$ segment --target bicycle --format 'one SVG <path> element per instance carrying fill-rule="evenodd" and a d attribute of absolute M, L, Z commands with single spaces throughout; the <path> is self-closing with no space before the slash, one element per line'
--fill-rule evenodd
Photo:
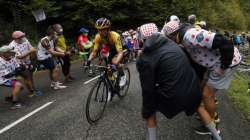
<path fill-rule="evenodd" d="M 130 72 L 129 68 L 125 65 L 124 66 L 123 73 L 124 71 L 124 76 L 126 76 L 126 82 L 124 86 L 120 87 L 119 83 L 122 75 L 117 71 L 111 72 L 111 75 L 109 68 L 105 66 L 95 65 L 99 70 L 100 68 L 100 73 L 99 77 L 97 81 L 93 86 L 89 93 L 86 104 L 86 116 L 87 120 L 90 124 L 94 124 L 95 123 L 102 118 L 103 115 L 107 104 L 108 102 L 108 95 L 110 91 L 111 97 L 110 102 L 113 99 L 114 95 L 118 95 L 120 99 L 124 98 L 127 94 L 129 88 L 130 82 Z M 94 105 L 92 109 L 92 104 L 94 104 Z M 95 105 L 96 102 L 97 105 Z"/>

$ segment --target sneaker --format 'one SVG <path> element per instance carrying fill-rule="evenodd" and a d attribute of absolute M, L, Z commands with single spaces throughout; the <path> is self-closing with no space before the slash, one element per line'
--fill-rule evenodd
<path fill-rule="evenodd" d="M 9 97 L 5 97 L 5 101 L 8 102 L 12 102 L 13 98 L 12 96 L 7 96 Z"/>
<path fill-rule="evenodd" d="M 75 80 L 75 78 L 71 76 L 69 76 L 70 81 L 71 80 Z"/>
<path fill-rule="evenodd" d="M 218 98 L 215 98 L 215 104 L 218 105 L 219 103 L 220 102 L 216 99 Z"/>
<path fill-rule="evenodd" d="M 35 94 L 33 93 L 29 93 L 28 97 L 31 98 L 35 96 Z"/>
<path fill-rule="evenodd" d="M 63 85 L 63 83 L 58 81 L 56 83 L 60 85 Z"/>
<path fill-rule="evenodd" d="M 56 84 L 56 82 L 51 82 L 50 87 L 53 88 Z"/>
<path fill-rule="evenodd" d="M 51 86 L 50 84 L 51 88 L 53 88 L 57 85 L 63 85 L 63 83 L 56 81 L 58 82 L 51 82 Z"/>
<path fill-rule="evenodd" d="M 112 91 L 108 91 L 108 95 L 107 102 L 110 102 L 111 100 L 111 95 L 112 97 L 111 92 Z"/>
<path fill-rule="evenodd" d="M 18 109 L 22 108 L 22 104 L 17 102 L 12 104 L 14 105 L 10 108 L 13 109 L 11 110 Z"/>
<path fill-rule="evenodd" d="M 194 128 L 195 133 L 196 133 L 200 135 L 212 135 L 212 134 L 208 129 L 208 128 L 203 125 L 200 126 L 196 128 Z M 220 134 L 220 130 L 218 128 L 217 130 L 218 134 Z"/>
<path fill-rule="evenodd" d="M 35 96 L 40 96 L 44 94 L 39 90 L 35 90 L 32 92 L 29 93 L 31 94 L 27 95 L 31 98 Z"/>
<path fill-rule="evenodd" d="M 52 88 L 55 90 L 64 89 L 68 87 L 66 86 L 62 85 L 58 83 Z"/>
<path fill-rule="evenodd" d="M 73 80 L 69 78 L 65 78 L 64 81 L 64 83 L 71 82 L 73 82 Z"/>
<path fill-rule="evenodd" d="M 215 113 L 214 122 L 216 123 L 220 123 L 220 119 L 218 113 Z"/>
<path fill-rule="evenodd" d="M 88 76 L 93 76 L 94 73 L 92 69 L 91 68 L 88 72 Z"/>
<path fill-rule="evenodd" d="M 211 135 L 210 140 L 218 140 L 212 136 Z M 222 140 L 221 136 L 220 137 Z"/>
<path fill-rule="evenodd" d="M 119 86 L 121 87 L 125 86 L 126 82 L 126 75 L 122 76 L 120 78 Z"/>

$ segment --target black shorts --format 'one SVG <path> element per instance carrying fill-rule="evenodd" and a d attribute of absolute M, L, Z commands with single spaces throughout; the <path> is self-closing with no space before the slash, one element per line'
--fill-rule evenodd
<path fill-rule="evenodd" d="M 25 79 L 28 79 L 32 77 L 33 71 L 27 68 L 26 67 L 23 71 L 19 72 L 19 75 Z"/>
<path fill-rule="evenodd" d="M 55 68 L 56 64 L 55 60 L 51 57 L 50 58 L 43 60 L 39 61 L 39 63 L 41 63 L 45 68 L 49 70 L 53 70 Z"/>

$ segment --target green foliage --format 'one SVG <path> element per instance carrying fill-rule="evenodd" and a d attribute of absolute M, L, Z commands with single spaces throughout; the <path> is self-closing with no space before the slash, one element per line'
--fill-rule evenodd
<path fill-rule="evenodd" d="M 14 6 L 18 5 L 18 9 L 21 10 L 22 17 L 26 17 L 27 20 L 23 20 L 24 25 L 30 24 L 34 23 L 31 27 L 36 27 L 34 18 L 31 13 L 32 10 L 40 9 L 44 9 L 48 21 L 52 18 L 58 18 L 66 31 L 70 33 L 76 32 L 82 26 L 92 29 L 94 29 L 94 24 L 97 19 L 101 17 L 107 17 L 111 19 L 113 29 L 126 30 L 124 29 L 135 28 L 145 23 L 154 22 L 160 27 L 162 27 L 165 20 L 171 15 L 176 15 L 180 18 L 182 22 L 186 22 L 188 15 L 193 14 L 197 15 L 198 20 L 205 20 L 210 28 L 216 28 L 232 30 L 245 30 L 250 29 L 250 0 L 198 0 L 200 1 L 194 0 L 62 0 L 21 0 L 23 3 L 7 0 L 5 1 L 0 1 L 1 8 L 0 11 L 0 20 L 9 20 L 2 22 L 10 24 L 9 29 L 14 28 L 11 26 L 14 22 L 13 14 L 16 10 Z M 7 31 L 0 27 L 0 34 Z M 36 32 L 34 28 L 32 32 Z M 24 28 L 19 30 L 25 30 Z M 29 34 L 28 30 L 27 34 Z"/>
<path fill-rule="evenodd" d="M 96 19 L 103 16 L 111 18 L 113 23 L 114 27 L 123 29 L 132 27 L 134 28 L 146 22 L 156 22 L 161 27 L 166 18 L 173 14 L 179 16 L 182 21 L 186 21 L 188 15 L 193 14 L 197 15 L 198 19 L 207 21 L 208 25 L 214 28 L 221 28 L 233 30 L 244 30 L 250 27 L 250 22 L 248 14 L 250 11 L 250 2 L 247 0 L 216 0 L 208 1 L 202 0 L 198 1 L 194 0 L 139 0 L 136 1 L 132 0 L 76 0 L 72 1 L 68 0 L 64 1 L 55 0 L 57 1 L 41 0 L 32 0 L 27 6 L 26 4 L 26 9 L 31 9 L 44 8 L 48 15 L 57 12 L 60 16 L 65 18 L 65 20 L 68 20 L 69 24 L 74 24 L 77 22 L 85 25 L 89 27 L 94 25 Z M 72 8 L 68 11 L 66 7 L 70 5 Z"/>
<path fill-rule="evenodd" d="M 235 77 L 231 83 L 229 90 L 229 96 L 236 105 L 245 115 L 248 120 L 250 120 L 250 93 L 247 92 L 248 86 L 248 82 L 250 82 L 249 80 L 250 76 L 248 75 L 236 73 L 235 76 Z"/>

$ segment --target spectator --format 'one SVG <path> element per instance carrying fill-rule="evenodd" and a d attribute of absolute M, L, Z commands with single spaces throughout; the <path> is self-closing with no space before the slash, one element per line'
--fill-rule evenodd
<path fill-rule="evenodd" d="M 39 41 L 38 48 L 37 56 L 38 60 L 44 67 L 50 71 L 51 86 L 54 90 L 63 89 L 67 87 L 61 84 L 58 80 L 59 76 L 59 69 L 58 62 L 52 57 L 57 56 L 63 56 L 68 55 L 66 51 L 65 53 L 56 48 L 55 45 L 55 41 L 57 38 L 56 31 L 55 33 L 51 26 L 49 26 L 47 30 L 47 36 L 46 36 Z"/>
<path fill-rule="evenodd" d="M 22 83 L 17 80 L 16 81 L 15 75 L 16 77 L 16 72 L 18 71 L 19 65 L 14 56 L 15 56 L 15 52 L 12 47 L 6 46 L 2 46 L 0 49 L 0 85 L 13 88 L 12 89 L 12 95 L 5 98 L 6 101 L 8 101 L 12 102 L 13 105 L 12 105 L 11 109 L 17 109 L 22 107 L 22 104 L 19 102 L 18 97 L 23 87 Z"/>
<path fill-rule="evenodd" d="M 63 34 L 63 29 L 61 25 L 59 24 L 55 24 L 52 26 L 55 32 L 57 33 L 58 37 L 56 43 L 56 48 L 62 52 L 66 53 L 67 51 L 67 54 L 70 54 L 70 49 L 66 44 L 65 38 Z M 64 82 L 71 81 L 75 79 L 70 75 L 70 65 L 71 67 L 70 59 L 70 55 L 64 55 L 66 56 L 61 56 L 60 58 L 60 62 L 62 67 L 62 71 L 64 75 Z"/>
<path fill-rule="evenodd" d="M 29 91 L 29 97 L 33 97 L 35 95 L 39 95 L 43 94 L 39 90 L 35 89 L 33 78 L 33 73 L 34 67 L 31 62 L 31 55 L 33 55 L 35 54 L 37 50 L 34 48 L 32 46 L 25 36 L 25 33 L 24 33 L 20 31 L 16 31 L 12 33 L 12 35 L 13 41 L 8 45 L 15 50 L 16 54 L 17 62 L 20 63 L 18 64 L 24 68 L 24 69 L 20 74 L 24 79 L 25 84 L 27 88 Z"/>
<path fill-rule="evenodd" d="M 188 18 L 188 23 L 189 23 L 194 26 L 194 25 L 196 22 L 196 15 L 192 14 L 193 15 L 189 15 Z"/>
<path fill-rule="evenodd" d="M 180 23 L 180 21 L 179 17 L 178 17 L 175 15 L 171 15 L 170 18 L 169 22 L 170 21 L 176 21 Z M 167 20 L 166 24 L 168 22 Z"/>
<path fill-rule="evenodd" d="M 248 41 L 247 42 L 247 37 L 245 32 L 242 32 L 241 35 L 241 46 L 244 47 L 246 46 Z"/>
<path fill-rule="evenodd" d="M 236 46 L 239 50 L 239 47 L 241 43 L 240 37 L 237 35 L 235 31 L 234 31 L 232 36 L 233 40 L 233 42 L 234 46 Z"/>
<path fill-rule="evenodd" d="M 200 104 L 202 95 L 199 85 L 199 81 L 195 73 L 190 64 L 188 59 L 185 54 L 182 50 L 177 44 L 156 32 L 157 32 L 156 24 L 148 24 L 140 26 L 141 32 L 143 41 L 144 39 L 143 51 L 139 58 L 137 62 L 137 70 L 138 68 L 141 83 L 142 91 L 143 102 L 142 113 L 143 118 L 146 119 L 148 130 L 148 140 L 156 140 L 156 128 L 157 124 L 156 117 L 156 112 L 158 111 L 164 114 L 167 118 L 171 119 L 179 113 L 183 111 L 188 115 L 192 115 L 198 108 Z"/>
<path fill-rule="evenodd" d="M 93 45 L 92 41 L 89 40 L 88 36 L 89 30 L 85 28 L 82 27 L 79 31 L 81 34 L 78 36 L 77 43 L 80 53 L 81 54 L 82 54 L 83 61 L 83 65 L 85 65 L 85 59 L 86 61 L 89 57 L 91 49 Z M 84 54 L 87 53 L 87 55 Z"/>

